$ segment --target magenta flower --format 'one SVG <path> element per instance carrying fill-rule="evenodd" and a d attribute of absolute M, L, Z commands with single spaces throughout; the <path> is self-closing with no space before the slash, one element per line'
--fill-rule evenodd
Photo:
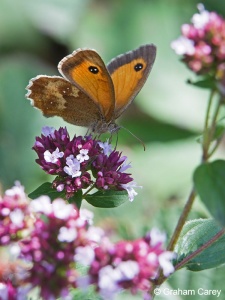
<path fill-rule="evenodd" d="M 33 213 L 35 218 L 31 235 L 27 238 L 20 241 L 20 258 L 31 264 L 26 281 L 34 287 L 39 287 L 41 296 L 45 299 L 55 299 L 59 297 L 63 298 L 69 295 L 69 289 L 76 286 L 76 280 L 79 275 L 75 268 L 74 257 L 76 248 L 85 247 L 93 243 L 88 240 L 87 235 L 87 221 L 80 218 L 77 210 L 74 205 L 68 204 L 63 199 L 56 199 L 52 204 L 47 196 L 42 196 L 30 203 L 30 209 Z"/>
<path fill-rule="evenodd" d="M 85 280 L 80 280 L 80 287 L 85 289 L 85 285 L 94 284 L 103 299 L 114 299 L 114 297 L 120 290 L 130 290 L 132 294 L 142 291 L 145 294 L 149 293 L 151 286 L 151 281 L 149 280 L 156 278 L 159 267 L 161 267 L 165 276 L 167 276 L 173 272 L 174 268 L 171 262 L 171 259 L 175 258 L 174 253 L 167 251 L 163 249 L 163 243 L 165 239 L 165 235 L 161 233 L 158 230 L 154 229 L 143 238 L 132 241 L 121 241 L 115 244 L 110 243 L 107 239 L 102 238 L 100 245 L 91 250 L 86 248 L 80 249 L 75 258 L 81 263 L 88 261 L 90 263 L 90 268 L 88 272 L 88 276 L 84 278 Z"/>
<path fill-rule="evenodd" d="M 52 175 L 56 175 L 52 185 L 58 192 L 64 191 L 68 199 L 75 194 L 78 190 L 86 189 L 93 186 L 99 190 L 127 190 L 131 202 L 136 194 L 131 188 L 131 185 L 134 189 L 133 178 L 125 171 L 132 166 L 126 162 L 127 158 L 117 151 L 112 149 L 112 147 L 109 143 L 94 139 L 90 136 L 81 137 L 81 136 L 70 138 L 66 128 L 61 128 L 58 130 L 54 130 L 54 128 L 44 127 L 42 133 L 41 137 L 37 137 L 33 148 L 36 152 L 38 156 L 37 162 L 45 172 Z"/>
<path fill-rule="evenodd" d="M 114 244 L 110 241 L 103 230 L 92 225 L 93 221 L 93 213 L 85 209 L 78 211 L 76 207 L 59 198 L 51 203 L 50 198 L 43 195 L 29 203 L 21 185 L 17 185 L 6 192 L 2 199 L 0 215 L 6 215 L 6 223 L 8 227 L 8 218 L 14 218 L 9 216 L 13 209 L 22 209 L 24 219 L 29 226 L 22 227 L 27 233 L 18 235 L 16 239 L 10 237 L 15 235 L 13 231 L 8 231 L 9 239 L 1 249 L 8 255 L 0 257 L 0 299 L 25 299 L 34 288 L 38 288 L 39 296 L 47 300 L 60 298 L 65 299 L 71 299 L 70 289 L 85 288 L 92 284 L 103 299 L 112 299 L 120 290 L 128 290 L 133 294 L 141 291 L 146 299 L 151 287 L 151 279 L 157 278 L 159 266 L 166 277 L 175 270 L 170 260 L 175 256 L 172 252 L 165 251 L 162 245 L 165 239 L 165 235 L 154 229 L 143 238 L 132 241 L 121 241 Z M 129 165 L 124 163 L 125 159 L 111 151 L 113 164 L 117 171 L 123 166 L 126 170 Z M 84 162 L 88 160 L 87 151 L 82 151 L 80 159 Z M 23 225 L 20 217 L 16 217 L 13 223 L 19 226 Z M 80 264 L 86 268 L 86 276 L 79 273 Z M 104 165 L 107 171 L 108 162 Z"/>
<path fill-rule="evenodd" d="M 0 245 L 6 245 L 13 241 L 16 241 L 23 237 L 23 233 L 29 228 L 29 218 L 27 218 L 28 208 L 29 203 L 26 196 L 24 192 L 24 189 L 18 182 L 14 187 L 6 191 L 3 197 L 0 196 Z"/>
<path fill-rule="evenodd" d="M 178 55 L 182 55 L 182 59 L 191 70 L 197 74 L 205 74 L 210 73 L 215 76 L 216 75 L 219 79 L 221 75 L 220 72 L 222 66 L 225 62 L 225 20 L 221 16 L 214 12 L 208 12 L 201 3 L 198 5 L 199 13 L 194 14 L 192 18 L 192 24 L 184 24 L 182 27 L 182 36 L 176 40 L 171 43 L 171 46 Z"/>

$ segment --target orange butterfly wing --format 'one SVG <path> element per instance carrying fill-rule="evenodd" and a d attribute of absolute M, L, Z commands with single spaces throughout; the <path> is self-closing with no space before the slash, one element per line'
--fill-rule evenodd
<path fill-rule="evenodd" d="M 147 79 L 152 67 L 155 60 L 156 54 L 156 47 L 151 44 L 147 44 L 149 45 L 144 45 L 134 50 L 118 56 L 109 62 L 107 66 L 113 82 L 114 86 L 116 103 L 115 104 L 115 119 L 118 118 L 131 103 L 143 86 Z"/>
<path fill-rule="evenodd" d="M 100 56 L 94 50 L 88 49 L 78 49 L 63 59 L 61 61 L 58 66 L 59 71 L 63 76 L 84 93 L 90 97 L 99 108 L 103 118 L 105 122 L 110 122 L 113 118 L 115 106 L 115 99 L 114 88 L 112 80 L 106 67 Z"/>

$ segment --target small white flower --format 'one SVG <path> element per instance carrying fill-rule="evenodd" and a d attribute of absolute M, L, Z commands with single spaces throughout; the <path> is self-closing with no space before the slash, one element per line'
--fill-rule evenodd
<path fill-rule="evenodd" d="M 98 145 L 103 149 L 103 153 L 108 156 L 109 156 L 109 155 L 112 151 L 112 146 L 113 145 L 109 144 L 108 139 L 107 141 L 103 143 L 104 142 L 98 142 Z"/>
<path fill-rule="evenodd" d="M 18 244 L 14 243 L 16 244 L 11 244 L 8 249 L 9 249 L 10 257 L 12 259 L 17 259 L 20 253 L 21 253 L 21 249 Z"/>
<path fill-rule="evenodd" d="M 89 225 L 92 225 L 93 224 L 93 220 L 94 216 L 93 212 L 90 211 L 86 209 L 80 209 L 80 218 L 83 220 L 87 221 Z"/>
<path fill-rule="evenodd" d="M 81 149 L 79 154 L 76 156 L 77 160 L 81 163 L 84 162 L 84 161 L 89 159 L 88 153 L 88 149 Z"/>
<path fill-rule="evenodd" d="M 56 189 L 58 192 L 64 191 L 63 190 L 65 186 L 64 184 L 59 184 Z"/>
<path fill-rule="evenodd" d="M 105 234 L 103 229 L 99 227 L 92 226 L 88 228 L 87 234 L 87 238 L 91 241 L 98 243 L 100 243 Z"/>
<path fill-rule="evenodd" d="M 176 254 L 172 252 L 168 251 L 165 252 L 159 255 L 158 260 L 159 258 L 159 263 L 163 271 L 164 276 L 168 276 L 172 273 L 174 272 L 174 267 L 170 260 L 176 258 Z"/>
<path fill-rule="evenodd" d="M 41 196 L 36 199 L 32 201 L 31 200 L 30 207 L 33 212 L 41 212 L 47 215 L 51 213 L 52 211 L 52 205 L 49 197 L 47 196 Z"/>
<path fill-rule="evenodd" d="M 81 175 L 80 166 L 80 162 L 72 155 L 70 155 L 70 156 L 66 158 L 66 162 L 67 166 L 64 167 L 64 172 L 71 176 L 73 177 L 71 178 L 78 177 Z"/>
<path fill-rule="evenodd" d="M 59 152 L 59 150 L 57 146 L 56 150 L 51 153 L 49 152 L 51 151 L 47 150 L 44 153 L 44 158 L 46 162 L 56 163 L 58 162 L 58 158 L 62 158 L 64 155 L 64 153 L 63 152 Z"/>
<path fill-rule="evenodd" d="M 138 252 L 139 256 L 145 257 L 146 256 L 148 252 L 148 248 L 147 244 L 143 241 L 142 240 L 139 244 L 139 251 Z"/>
<path fill-rule="evenodd" d="M 203 4 L 200 4 L 197 6 L 199 10 L 199 15 L 198 13 L 194 14 L 191 20 L 193 24 L 196 27 L 194 28 L 200 29 L 204 28 L 204 27 L 209 21 L 210 17 L 210 13 L 206 10 L 205 9 Z"/>
<path fill-rule="evenodd" d="M 118 280 L 130 280 L 132 279 L 139 273 L 140 269 L 138 263 L 136 261 L 128 260 L 129 261 L 124 261 L 119 264 L 116 268 L 116 270 L 120 272 L 120 279 Z"/>
<path fill-rule="evenodd" d="M 52 204 L 52 209 L 54 213 L 55 216 L 60 219 L 67 219 L 70 215 L 73 209 L 74 209 L 72 205 L 71 204 L 67 204 L 63 199 L 55 199 Z"/>
<path fill-rule="evenodd" d="M 91 246 L 87 246 L 83 247 L 79 246 L 81 247 L 77 247 L 76 250 L 74 257 L 74 259 L 77 263 L 78 262 L 84 266 L 92 265 L 90 264 L 93 262 L 95 255 L 95 253 L 92 247 Z"/>
<path fill-rule="evenodd" d="M 176 40 L 174 40 L 171 44 L 171 48 L 177 53 L 175 54 L 181 55 L 185 55 L 185 54 L 189 55 L 193 55 L 195 52 L 194 41 L 191 40 L 185 37 L 181 36 Z"/>
<path fill-rule="evenodd" d="M 54 133 L 56 129 L 53 127 L 45 126 L 43 127 L 42 128 L 42 134 L 45 136 L 52 136 L 50 137 L 55 138 L 55 134 Z"/>
<path fill-rule="evenodd" d="M 99 280 L 98 284 L 100 289 L 100 294 L 103 298 L 108 300 L 113 299 L 114 295 L 121 290 L 121 289 L 118 284 L 118 280 L 120 276 L 119 277 L 119 272 L 111 266 L 109 265 L 108 265 L 99 270 Z"/>
<path fill-rule="evenodd" d="M 77 235 L 77 230 L 74 228 L 61 227 L 59 230 L 58 239 L 61 242 L 69 242 L 67 243 L 74 241 L 76 239 Z"/>
<path fill-rule="evenodd" d="M 137 194 L 137 192 L 133 189 L 136 188 L 142 188 L 141 186 L 137 186 L 135 182 L 132 181 L 126 184 L 121 184 L 121 187 L 126 190 L 127 190 L 130 202 L 131 200 L 131 203 L 134 199 L 134 198 Z"/>
<path fill-rule="evenodd" d="M 10 196 L 19 196 L 21 198 L 26 198 L 26 195 L 24 191 L 24 187 L 21 185 L 19 181 L 16 181 L 14 186 L 12 188 L 5 191 L 5 195 Z"/>
<path fill-rule="evenodd" d="M 11 212 L 9 216 L 13 224 L 17 226 L 22 226 L 23 218 L 24 220 L 24 214 L 21 209 L 17 208 L 15 210 Z"/>
<path fill-rule="evenodd" d="M 160 231 L 160 230 L 156 228 L 152 228 L 152 229 L 149 234 L 150 234 L 150 243 L 152 247 L 153 245 L 153 247 L 159 243 L 164 243 L 166 239 L 166 235 L 165 233 Z"/>
<path fill-rule="evenodd" d="M 99 274 L 99 287 L 102 289 L 107 289 L 105 288 L 112 290 L 117 288 L 117 286 L 114 279 L 114 270 L 112 266 L 108 265 L 100 269 Z"/>
<path fill-rule="evenodd" d="M 1 209 L 1 214 L 4 216 L 8 216 L 10 213 L 10 209 L 7 207 L 5 207 Z"/>
<path fill-rule="evenodd" d="M 150 252 L 147 256 L 147 261 L 152 264 L 156 264 L 158 261 L 158 257 L 155 252 Z"/>

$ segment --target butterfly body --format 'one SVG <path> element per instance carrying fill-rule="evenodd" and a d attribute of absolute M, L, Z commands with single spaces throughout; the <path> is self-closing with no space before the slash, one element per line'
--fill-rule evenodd
<path fill-rule="evenodd" d="M 154 45 L 144 45 L 133 51 L 128 52 L 115 58 L 106 66 L 97 52 L 91 49 L 79 49 L 62 59 L 59 63 L 58 68 L 63 77 L 57 76 L 50 76 L 40 75 L 30 80 L 29 84 L 27 87 L 28 92 L 26 96 L 31 102 L 33 106 L 41 110 L 44 116 L 48 117 L 57 116 L 62 117 L 65 121 L 78 126 L 88 127 L 93 131 L 99 133 L 108 132 L 113 132 L 119 129 L 115 121 L 125 110 L 133 100 L 144 84 L 150 72 L 156 56 L 156 49 Z"/>

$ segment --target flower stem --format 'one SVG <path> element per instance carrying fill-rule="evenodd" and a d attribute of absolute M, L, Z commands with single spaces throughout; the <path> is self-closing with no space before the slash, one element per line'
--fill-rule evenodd
<path fill-rule="evenodd" d="M 195 193 L 194 188 L 193 188 L 189 195 L 188 199 L 185 205 L 182 213 L 180 217 L 176 227 L 169 244 L 167 248 L 168 251 L 173 251 L 180 234 L 185 222 L 186 222 L 187 217 L 192 207 L 195 197 Z"/>
<path fill-rule="evenodd" d="M 211 107 L 213 98 L 215 91 L 216 90 L 211 90 L 211 91 L 207 107 L 206 115 L 205 120 L 204 129 L 204 133 L 208 128 L 208 124 L 209 120 L 210 112 Z"/>
<path fill-rule="evenodd" d="M 83 195 L 83 199 L 85 199 L 85 196 L 95 187 L 94 183 Z"/>
<path fill-rule="evenodd" d="M 209 158 L 214 152 L 216 150 L 209 152 L 210 144 L 211 143 L 215 133 L 216 125 L 217 118 L 218 116 L 222 101 L 220 98 L 217 102 L 217 103 L 214 114 L 212 120 L 210 128 L 206 127 L 205 127 L 204 131 L 204 135 L 205 137 L 203 141 L 203 149 L 202 162 L 206 162 Z M 209 102 L 211 102 L 214 94 L 215 93 L 211 93 L 210 99 Z M 206 117 L 209 118 L 209 116 Z M 208 124 L 207 121 L 206 124 Z"/>

